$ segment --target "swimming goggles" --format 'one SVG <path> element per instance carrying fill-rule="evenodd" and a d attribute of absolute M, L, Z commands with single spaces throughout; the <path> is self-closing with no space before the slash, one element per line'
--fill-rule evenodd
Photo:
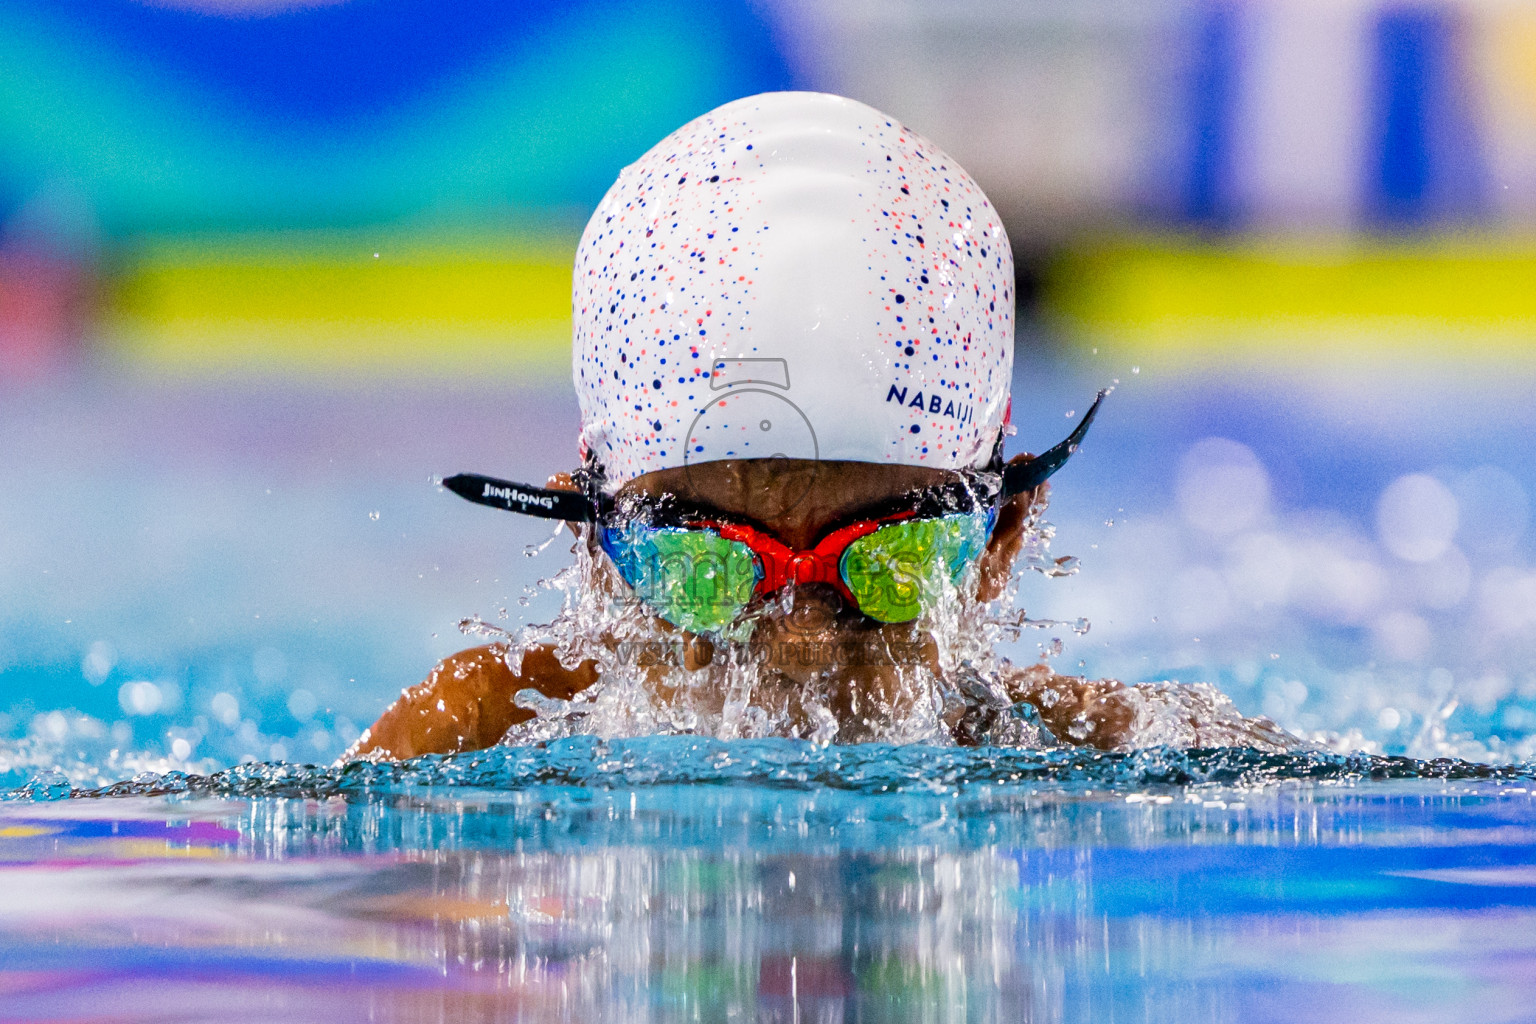
<path fill-rule="evenodd" d="M 612 498 L 603 493 L 594 461 L 573 475 L 581 489 L 561 492 L 466 473 L 444 479 L 443 485 L 467 500 L 523 514 L 595 524 L 600 544 L 627 585 L 661 617 L 688 632 L 718 634 L 737 621 L 754 601 L 765 599 L 791 585 L 828 584 L 869 618 L 885 623 L 912 622 L 940 600 L 945 589 L 957 586 L 985 549 L 1002 502 L 1043 483 L 1077 450 L 1105 395 L 1102 391 L 1069 437 L 1040 456 L 1023 462 L 1002 464 L 1000 446 L 992 469 L 904 496 L 875 513 L 832 530 L 809 550 L 795 550 L 757 526 L 670 499 Z"/>

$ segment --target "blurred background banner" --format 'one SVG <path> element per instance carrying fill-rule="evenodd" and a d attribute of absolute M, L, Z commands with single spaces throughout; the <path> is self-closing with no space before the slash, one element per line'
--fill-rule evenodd
<path fill-rule="evenodd" d="M 1536 322 L 1536 0 L 948 0 L 515 0 L 10 0 L 0 7 L 0 451 L 0 731 L 36 751 L 96 742 L 173 758 L 332 757 L 393 692 L 458 645 L 457 618 L 547 616 L 533 581 L 552 572 L 564 549 L 524 561 L 543 530 L 444 502 L 431 477 L 467 468 L 534 478 L 570 464 L 576 415 L 568 383 L 570 262 L 582 224 L 620 168 L 688 119 L 751 92 L 799 87 L 843 93 L 892 113 L 953 154 L 1003 212 L 1020 268 L 1019 444 L 1054 438 L 1097 386 L 1120 383 L 1089 448 L 1057 486 L 1058 548 L 1083 556 L 1084 574 L 1058 586 L 1030 579 L 1020 600 L 1043 615 L 1094 622 L 1060 657 L 1089 671 L 1219 681 L 1245 707 L 1337 743 L 1508 758 L 1536 753 L 1536 580 L 1528 534 Z"/>
<path fill-rule="evenodd" d="M 136 360 L 185 368 L 276 365 L 431 366 L 443 355 L 479 353 L 504 362 L 509 334 L 536 361 L 550 362 L 566 331 L 570 253 L 583 219 L 621 166 L 684 120 L 738 95 L 788 86 L 791 77 L 760 16 L 738 4 L 683 0 L 650 3 L 357 0 L 350 2 L 23 0 L 0 10 L 0 48 L 7 74 L 0 90 L 0 204 L 5 227 L 7 313 L 26 322 L 5 345 L 12 367 L 28 367 L 81 333 Z"/>
<path fill-rule="evenodd" d="M 852 95 L 908 120 L 970 168 L 1003 212 L 1043 315 L 1123 344 L 1207 359 L 1236 343 L 1247 357 L 1274 349 L 1276 328 L 1359 347 L 1424 325 L 1489 333 L 1501 359 L 1520 352 L 1533 326 L 1533 226 L 1536 222 L 1536 6 L 1521 0 L 1401 4 L 1359 0 L 915 2 L 430 2 L 426 0 L 15 0 L 0 11 L 0 210 L 6 365 L 20 375 L 83 337 L 162 366 L 443 364 L 445 357 L 507 359 L 509 337 L 538 364 L 558 364 L 564 332 L 561 273 L 583 220 L 617 170 L 681 122 L 735 96 L 777 88 L 816 88 Z M 1187 346 L 1166 338 L 1192 326 Z"/>

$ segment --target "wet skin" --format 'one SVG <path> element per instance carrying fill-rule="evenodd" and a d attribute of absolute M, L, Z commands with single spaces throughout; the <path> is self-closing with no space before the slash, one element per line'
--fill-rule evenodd
<path fill-rule="evenodd" d="M 778 603 L 759 614 L 751 641 L 763 650 L 762 685 L 753 691 L 755 702 L 780 705 L 797 718 L 797 698 L 813 678 L 833 681 L 830 707 L 839 723 L 839 742 L 858 742 L 881 718 L 903 712 L 895 665 L 870 656 L 870 651 L 897 650 L 935 664 L 933 639 L 914 624 L 882 624 L 864 616 L 827 583 L 797 586 L 791 601 Z M 723 461 L 644 474 L 620 491 L 655 498 L 665 495 L 758 524 L 795 549 L 807 550 L 830 531 L 914 490 L 948 482 L 956 476 L 944 470 L 863 463 L 776 459 Z M 423 683 L 404 692 L 343 757 L 398 758 L 483 748 L 496 744 L 511 726 L 535 716 L 512 702 L 518 690 L 533 688 L 552 698 L 567 699 L 596 682 L 598 672 L 589 660 L 570 670 L 562 666 L 549 648 L 530 648 L 516 673 L 503 661 L 499 644 L 463 651 L 442 661 Z M 1122 683 L 1058 676 L 1043 666 L 1016 670 L 1006 682 L 1013 698 L 1031 703 L 1055 735 L 1106 750 L 1122 744 L 1136 714 Z M 990 600 L 1001 594 L 1025 540 L 1025 526 L 1031 502 L 1045 499 L 1044 484 L 1038 491 L 1016 496 L 1003 504 L 980 564 L 979 599 Z M 709 663 L 716 653 L 708 638 L 686 636 L 682 666 L 691 670 Z M 651 677 L 665 700 L 667 666 L 657 665 Z M 549 486 L 572 490 L 569 475 L 552 477 Z M 602 585 L 623 587 L 612 577 Z"/>

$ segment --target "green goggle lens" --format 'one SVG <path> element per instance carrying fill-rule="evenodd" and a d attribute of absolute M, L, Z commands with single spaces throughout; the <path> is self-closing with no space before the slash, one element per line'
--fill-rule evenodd
<path fill-rule="evenodd" d="M 694 633 L 719 633 L 731 624 L 750 601 L 761 574 L 755 555 L 745 543 L 725 538 L 710 530 L 677 528 L 656 529 L 635 526 L 603 530 L 602 543 L 622 577 L 637 595 L 670 623 Z"/>
<path fill-rule="evenodd" d="M 979 557 L 985 547 L 988 533 L 988 517 L 976 515 L 949 515 L 936 518 L 908 520 L 890 524 L 852 542 L 841 557 L 840 573 L 863 614 L 887 624 L 915 620 L 938 599 L 943 587 L 957 585 L 970 565 Z"/>

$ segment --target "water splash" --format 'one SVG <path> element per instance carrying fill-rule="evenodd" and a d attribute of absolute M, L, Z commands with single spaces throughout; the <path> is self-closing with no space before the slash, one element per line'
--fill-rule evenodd
<path fill-rule="evenodd" d="M 55 711 L 36 716 L 24 737 L 0 741 L 0 792 L 31 788 L 40 793 L 57 792 L 62 785 L 65 796 L 71 787 L 97 787 L 147 771 L 161 773 L 172 770 L 212 772 L 218 763 L 208 758 L 180 759 L 161 753 L 133 749 L 128 730 L 78 712 Z"/>
<path fill-rule="evenodd" d="M 526 545 L 524 549 L 524 556 L 530 558 L 536 557 L 558 540 L 565 528 L 564 522 L 558 522 L 554 530 L 547 539 L 539 543 Z"/>
<path fill-rule="evenodd" d="M 1029 570 L 1040 573 L 1050 578 L 1062 578 L 1075 575 L 1080 569 L 1079 560 L 1074 556 L 1051 557 L 1050 546 L 1055 537 L 1056 527 L 1044 518 L 1046 500 L 1042 499 L 1030 508 L 1025 526 L 1025 542 L 1017 564 Z"/>
<path fill-rule="evenodd" d="M 1515 783 L 1536 782 L 1536 763 L 1495 766 L 1446 758 L 1423 760 L 1394 756 L 1318 752 L 1276 753 L 1240 748 L 1155 747 L 1131 752 L 1105 752 L 1074 748 L 1035 750 L 888 744 L 823 746 L 808 740 L 770 739 L 728 741 L 696 736 L 659 736 L 612 740 L 578 736 L 524 747 L 500 747 L 452 755 L 429 755 L 405 762 L 357 762 L 327 767 L 276 762 L 248 764 L 205 775 L 178 771 L 142 773 L 133 779 L 104 787 L 67 789 L 55 778 L 40 778 L 0 795 L 1 800 L 180 795 L 228 798 L 285 797 L 366 799 L 436 789 L 514 792 L 549 786 L 598 791 L 708 785 L 811 792 L 824 790 L 855 793 L 952 795 L 1049 786 L 1062 791 L 1146 793 L 1204 787 L 1262 787 L 1290 783 L 1345 784 L 1386 780 L 1481 780 Z"/>
<path fill-rule="evenodd" d="M 610 738 L 672 734 L 698 735 L 728 740 L 786 737 L 822 744 L 881 742 L 935 746 L 986 745 L 1034 748 L 1085 741 L 1094 731 L 1085 711 L 1052 733 L 1022 696 L 1024 683 L 1054 678 L 1043 666 L 1021 670 L 996 652 L 1031 629 L 1069 629 L 1080 636 L 1089 630 L 1089 620 L 1030 619 L 1017 605 L 1020 574 L 1010 576 L 996 600 L 981 601 L 976 567 L 956 583 L 942 581 L 932 605 L 915 624 L 852 632 L 823 625 L 797 628 L 800 596 L 793 586 L 773 596 L 714 641 L 688 636 L 658 619 L 627 589 L 585 532 L 573 547 L 574 562 L 537 586 L 560 597 L 560 612 L 549 622 L 512 631 L 474 616 L 459 623 L 465 634 L 500 646 L 507 665 L 517 672 L 528 649 L 545 647 L 568 669 L 594 668 L 598 682 L 564 700 L 527 687 L 513 701 L 535 715 L 507 731 L 502 744 L 520 746 L 586 735 Z M 1145 684 L 1121 689 L 1115 697 L 1121 746 L 1227 744 L 1289 749 L 1298 741 L 1264 722 L 1254 725 L 1214 688 Z M 1042 499 L 1028 510 L 1024 522 L 1026 565 L 1053 577 L 1075 573 L 1075 560 L 1050 556 L 1053 534 Z M 1056 678 L 1056 687 L 1120 687 L 1116 682 Z M 1062 641 L 1056 637 L 1041 645 L 1042 662 L 1062 653 Z"/>
<path fill-rule="evenodd" d="M 502 742 L 516 746 L 578 735 L 611 737 L 682 733 L 729 739 L 788 737 L 818 742 L 999 743 L 1030 747 L 1046 746 L 1052 738 L 1016 707 L 1007 685 L 1010 666 L 995 651 L 1026 628 L 1048 628 L 1056 622 L 1034 622 L 1014 606 L 1019 580 L 1011 579 L 999 599 L 986 604 L 976 599 L 979 575 L 975 568 L 955 585 L 943 580 L 938 598 L 918 623 L 859 632 L 798 625 L 800 595 L 792 585 L 754 609 L 724 637 L 712 641 L 692 639 L 656 618 L 620 581 L 585 531 L 573 547 L 574 563 L 537 586 L 559 596 L 561 608 L 552 621 L 513 632 L 474 617 L 459 623 L 465 634 L 503 646 L 508 665 L 516 670 L 527 649 L 547 646 L 568 670 L 590 662 L 600 681 L 567 700 L 553 698 L 531 689 L 516 694 L 515 703 L 536 713 L 532 720 L 513 727 Z M 1053 528 L 1043 519 L 1044 500 L 1027 511 L 1025 562 L 1050 576 L 1075 572 L 1075 559 L 1050 557 Z M 1081 634 L 1089 628 L 1085 619 L 1063 625 Z"/>

